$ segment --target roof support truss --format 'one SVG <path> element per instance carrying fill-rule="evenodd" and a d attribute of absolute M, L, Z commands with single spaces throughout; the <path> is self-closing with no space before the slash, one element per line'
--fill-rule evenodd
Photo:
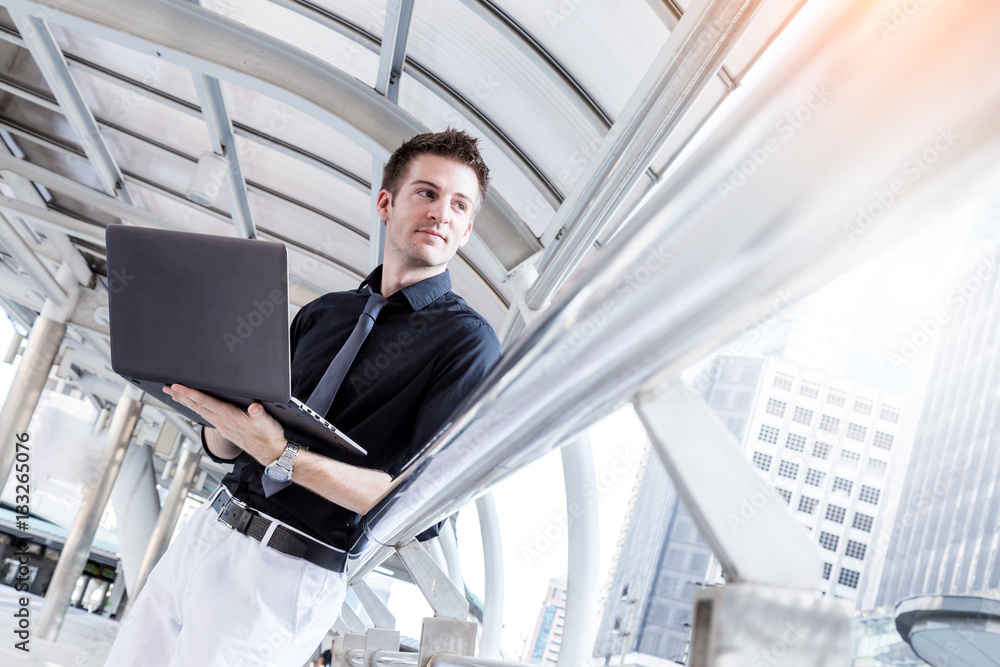
<path fill-rule="evenodd" d="M 65 59 L 46 23 L 39 17 L 24 15 L 12 8 L 10 13 L 26 46 L 32 54 L 56 98 L 62 111 L 80 139 L 82 147 L 96 171 L 106 192 L 131 205 L 131 199 L 126 189 L 122 175 L 100 131 L 94 118 L 69 70 Z"/>

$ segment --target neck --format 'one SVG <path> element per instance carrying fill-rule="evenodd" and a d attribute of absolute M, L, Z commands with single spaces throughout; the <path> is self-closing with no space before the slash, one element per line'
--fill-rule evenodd
<path fill-rule="evenodd" d="M 387 298 L 396 292 L 411 285 L 444 272 L 447 266 L 417 267 L 400 266 L 390 261 L 388 256 L 382 267 L 381 294 Z"/>

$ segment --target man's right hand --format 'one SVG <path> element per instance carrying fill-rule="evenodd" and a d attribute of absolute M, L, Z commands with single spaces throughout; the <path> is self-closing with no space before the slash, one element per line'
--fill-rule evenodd
<path fill-rule="evenodd" d="M 259 403 L 254 403 L 246 410 L 193 389 L 177 384 L 163 387 L 165 393 L 183 406 L 196 412 L 204 419 L 217 429 L 217 434 L 205 437 L 212 452 L 221 458 L 235 458 L 241 451 L 249 454 L 261 464 L 266 465 L 277 459 L 283 451 L 287 442 L 284 436 L 284 429 L 274 418 L 267 414 Z M 211 447 L 212 441 L 220 445 L 220 452 Z M 209 442 L 208 437 L 214 438 Z"/>

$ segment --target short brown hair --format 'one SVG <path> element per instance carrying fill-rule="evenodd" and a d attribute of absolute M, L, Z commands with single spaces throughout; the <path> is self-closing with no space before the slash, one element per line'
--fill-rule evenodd
<path fill-rule="evenodd" d="M 420 134 L 411 138 L 394 151 L 384 168 L 381 189 L 386 190 L 396 196 L 412 160 L 421 155 L 430 154 L 456 161 L 471 168 L 477 176 L 480 197 L 479 208 L 485 199 L 490 177 L 490 173 L 479 151 L 478 139 L 461 130 L 450 128 L 442 132 Z"/>

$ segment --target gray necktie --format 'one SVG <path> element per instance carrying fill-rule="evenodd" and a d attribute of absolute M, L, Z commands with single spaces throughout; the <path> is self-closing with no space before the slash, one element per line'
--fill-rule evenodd
<path fill-rule="evenodd" d="M 379 313 L 388 300 L 380 294 L 372 292 L 369 286 L 370 295 L 364 309 L 354 329 L 345 343 L 332 360 L 313 392 L 307 400 L 306 405 L 320 415 L 325 417 L 362 344 L 369 334 Z M 291 484 L 291 482 L 277 482 L 265 474 L 261 477 L 266 497 Z"/>

